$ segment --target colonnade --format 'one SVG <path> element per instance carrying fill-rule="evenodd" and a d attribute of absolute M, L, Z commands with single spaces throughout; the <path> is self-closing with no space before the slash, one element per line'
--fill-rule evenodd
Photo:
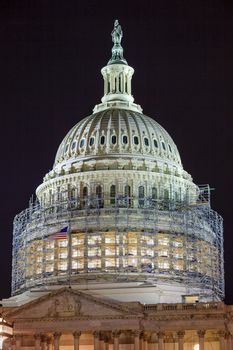
<path fill-rule="evenodd" d="M 113 331 L 95 331 L 91 333 L 93 337 L 93 345 L 90 344 L 93 350 L 109 350 L 109 345 L 111 344 L 113 350 L 120 350 L 120 339 L 121 334 L 125 334 L 131 338 L 131 344 L 133 344 L 133 350 L 165 350 L 165 343 L 166 333 L 162 331 L 156 332 L 147 332 L 139 330 L 125 331 L 115 330 Z M 60 341 L 62 334 L 61 332 L 56 332 L 48 335 L 39 333 L 34 335 L 34 350 L 60 350 L 61 346 Z M 219 346 L 219 350 L 233 350 L 233 344 L 232 335 L 222 330 L 217 331 Z M 4 348 L 6 350 L 23 350 L 23 335 L 15 335 L 11 340 Z M 184 350 L 185 344 L 185 330 L 181 330 L 173 333 L 173 344 L 178 344 L 178 350 Z M 196 330 L 196 335 L 198 336 L 199 350 L 205 350 L 205 342 L 207 341 L 206 334 L 206 330 Z M 82 332 L 80 331 L 76 331 L 72 333 L 73 335 L 73 350 L 81 350 L 80 339 Z M 151 340 L 156 335 L 156 341 Z"/>

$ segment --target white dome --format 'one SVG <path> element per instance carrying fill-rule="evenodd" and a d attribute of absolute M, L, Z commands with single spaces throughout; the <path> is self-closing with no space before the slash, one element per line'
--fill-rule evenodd
<path fill-rule="evenodd" d="M 82 161 L 88 158 L 97 159 L 100 157 L 114 158 L 118 157 L 135 158 L 141 158 L 140 157 L 163 161 L 177 167 L 182 168 L 179 152 L 174 142 L 167 132 L 156 121 L 149 117 L 135 111 L 120 109 L 110 109 L 93 114 L 80 121 L 70 130 L 63 140 L 57 152 L 54 165 L 64 166 L 71 162 L 78 161 Z"/>

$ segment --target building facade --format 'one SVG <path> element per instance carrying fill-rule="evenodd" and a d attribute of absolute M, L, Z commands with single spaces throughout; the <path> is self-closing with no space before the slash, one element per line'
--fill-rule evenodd
<path fill-rule="evenodd" d="M 104 95 L 100 104 L 95 106 L 92 114 L 79 122 L 67 134 L 58 149 L 53 168 L 44 178 L 43 183 L 36 189 L 36 202 L 31 200 L 27 209 L 16 216 L 14 221 L 13 246 L 12 297 L 3 301 L 3 311 L 5 319 L 13 324 L 14 338 L 4 342 L 6 348 L 46 350 L 64 348 L 106 350 L 110 349 L 161 350 L 195 350 L 232 348 L 232 307 L 224 305 L 223 237 L 222 218 L 210 207 L 210 190 L 208 185 L 197 186 L 183 168 L 178 150 L 170 135 L 153 119 L 143 114 L 141 106 L 135 103 L 131 90 L 131 82 L 134 71 L 127 63 L 123 55 L 121 26 L 115 21 L 112 37 L 113 45 L 111 59 L 101 72 L 104 80 Z"/>

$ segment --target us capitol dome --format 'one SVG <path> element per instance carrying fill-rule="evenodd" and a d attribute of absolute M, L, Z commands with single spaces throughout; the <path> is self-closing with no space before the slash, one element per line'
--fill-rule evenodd
<path fill-rule="evenodd" d="M 161 125 L 143 113 L 141 106 L 135 103 L 131 91 L 131 81 L 134 71 L 127 63 L 123 55 L 122 41 L 122 29 L 116 20 L 112 35 L 113 45 L 112 56 L 108 63 L 101 71 L 104 81 L 104 95 L 100 103 L 95 106 L 92 114 L 78 122 L 66 135 L 58 148 L 53 169 L 46 174 L 42 184 L 36 189 L 36 201 L 30 200 L 29 207 L 14 218 L 13 246 L 12 296 L 16 296 L 28 291 L 57 289 L 64 285 L 96 295 L 108 296 L 119 301 L 139 301 L 143 303 L 178 303 L 190 299 L 196 301 L 223 300 L 224 294 L 222 217 L 210 208 L 210 189 L 208 185 L 197 186 L 193 181 L 191 175 L 184 170 L 177 147 L 171 137 Z"/>

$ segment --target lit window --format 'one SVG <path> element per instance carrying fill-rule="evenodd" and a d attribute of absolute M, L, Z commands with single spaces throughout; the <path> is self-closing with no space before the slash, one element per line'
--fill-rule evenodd
<path fill-rule="evenodd" d="M 61 247 L 67 247 L 68 243 L 68 241 L 66 240 L 59 240 L 58 242 L 58 246 Z"/>
<path fill-rule="evenodd" d="M 173 246 L 176 247 L 182 247 L 183 245 L 183 243 L 179 241 L 173 241 Z"/>
<path fill-rule="evenodd" d="M 154 143 L 154 145 L 157 149 L 158 147 L 158 143 L 156 139 L 154 139 L 153 141 Z"/>
<path fill-rule="evenodd" d="M 95 141 L 94 137 L 91 137 L 89 143 L 90 146 L 93 146 L 94 145 L 94 141 Z"/>
<path fill-rule="evenodd" d="M 163 238 L 159 238 L 158 241 L 158 245 L 166 245 L 166 247 L 169 243 L 169 239 L 166 237 L 161 237 Z"/>
<path fill-rule="evenodd" d="M 100 139 L 100 144 L 103 145 L 105 144 L 105 137 L 103 134 Z"/>
<path fill-rule="evenodd" d="M 67 258 L 67 252 L 60 252 L 59 254 L 59 258 L 62 259 Z"/>
<path fill-rule="evenodd" d="M 85 144 L 85 139 L 82 139 L 80 142 L 80 148 L 82 148 Z"/>
<path fill-rule="evenodd" d="M 139 140 L 138 136 L 134 136 L 133 141 L 134 139 L 134 144 L 137 145 L 139 144 Z"/>
<path fill-rule="evenodd" d="M 112 135 L 112 144 L 114 144 L 115 145 L 117 141 L 116 135 Z"/>
<path fill-rule="evenodd" d="M 161 262 L 159 262 L 158 265 L 159 268 L 162 269 L 169 269 L 169 262 L 165 261 Z"/>
<path fill-rule="evenodd" d="M 149 147 L 147 146 L 149 146 L 149 142 L 148 138 L 144 138 L 144 142 L 145 146 Z"/>
<path fill-rule="evenodd" d="M 127 144 L 128 142 L 128 138 L 125 134 L 122 139 L 123 143 L 123 144 Z"/>
<path fill-rule="evenodd" d="M 161 250 L 158 252 L 158 256 L 163 257 L 168 257 L 169 253 L 168 255 L 168 250 Z"/>
<path fill-rule="evenodd" d="M 63 271 L 67 270 L 67 262 L 60 262 L 58 265 L 58 269 Z"/>

